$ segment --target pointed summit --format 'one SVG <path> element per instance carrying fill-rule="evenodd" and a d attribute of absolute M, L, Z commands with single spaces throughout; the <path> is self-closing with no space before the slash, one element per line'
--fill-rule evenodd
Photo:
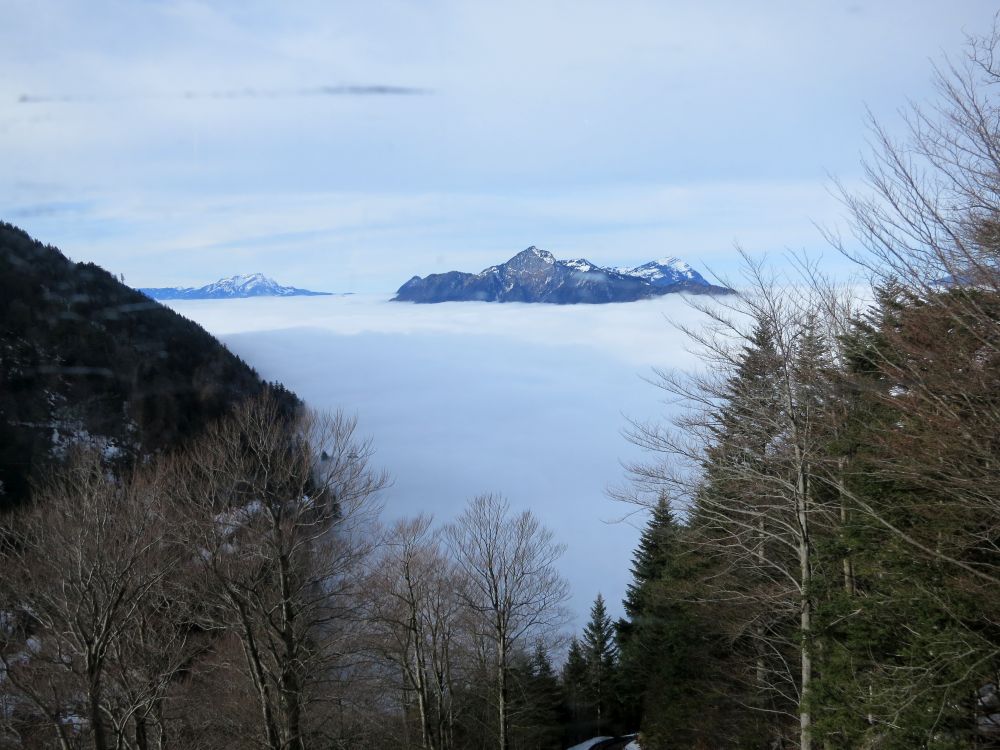
<path fill-rule="evenodd" d="M 538 248 L 532 245 L 511 258 L 505 265 L 510 268 L 523 271 L 540 270 L 547 266 L 554 266 L 556 262 L 555 257 L 547 251 Z"/>
<path fill-rule="evenodd" d="M 555 262 L 554 256 L 549 252 L 532 245 L 525 249 L 522 253 L 530 253 L 544 259 L 551 260 L 551 262 Z"/>

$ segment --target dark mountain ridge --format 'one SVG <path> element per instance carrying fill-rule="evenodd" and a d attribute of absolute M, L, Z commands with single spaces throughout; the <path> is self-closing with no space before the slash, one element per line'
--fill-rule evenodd
<path fill-rule="evenodd" d="M 95 264 L 73 262 L 52 246 L 43 245 L 15 226 L 0 222 L 0 510 L 28 499 L 32 479 L 39 479 L 48 465 L 60 459 L 71 443 L 83 441 L 101 450 L 109 461 L 127 462 L 139 456 L 175 446 L 210 420 L 225 414 L 238 401 L 271 388 L 288 406 L 297 403 L 296 397 L 279 385 L 264 383 L 257 373 L 198 325 L 132 289 Z"/>
<path fill-rule="evenodd" d="M 686 264 L 674 258 L 651 262 L 632 269 L 600 267 L 585 259 L 557 260 L 550 252 L 531 246 L 504 263 L 487 268 L 477 274 L 454 271 L 425 277 L 415 276 L 401 286 L 393 300 L 421 303 L 436 303 L 448 301 L 474 301 L 570 304 L 596 304 L 634 301 L 677 292 L 700 294 L 729 294 L 732 290 L 711 284 Z"/>

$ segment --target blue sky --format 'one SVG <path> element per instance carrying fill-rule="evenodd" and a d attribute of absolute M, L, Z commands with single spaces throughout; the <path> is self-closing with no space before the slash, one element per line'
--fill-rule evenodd
<path fill-rule="evenodd" d="M 830 255 L 813 224 L 837 224 L 840 208 L 829 192 L 831 174 L 856 185 L 866 137 L 865 106 L 894 128 L 906 99 L 928 100 L 932 60 L 960 53 L 965 32 L 983 32 L 992 21 L 993 3 L 965 0 L 950 2 L 536 2 L 263 2 L 0 0 L 0 214 L 77 259 L 97 261 L 135 285 L 201 284 L 232 273 L 262 271 L 286 283 L 334 290 L 389 292 L 412 275 L 455 268 L 476 271 L 534 243 L 562 257 L 585 256 L 598 263 L 624 264 L 672 254 L 726 273 L 735 261 L 734 241 L 755 253 L 793 249 Z M 392 86 L 405 93 L 323 93 L 323 87 Z"/>

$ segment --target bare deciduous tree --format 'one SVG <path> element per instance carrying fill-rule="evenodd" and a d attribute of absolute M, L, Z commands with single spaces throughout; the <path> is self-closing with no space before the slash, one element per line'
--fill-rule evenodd
<path fill-rule="evenodd" d="M 617 493 L 622 500 L 657 497 L 665 488 L 672 497 L 686 500 L 693 539 L 714 564 L 702 585 L 702 599 L 726 605 L 732 642 L 745 644 L 748 693 L 757 697 L 756 708 L 773 715 L 787 714 L 797 725 L 797 743 L 802 750 L 812 747 L 810 692 L 814 670 L 813 624 L 815 605 L 812 582 L 816 558 L 814 534 L 835 519 L 816 487 L 826 472 L 826 445 L 831 427 L 832 396 L 826 373 L 835 356 L 834 336 L 843 326 L 835 295 L 768 275 L 761 264 L 745 257 L 747 271 L 737 299 L 697 305 L 707 316 L 707 325 L 686 330 L 705 366 L 699 374 L 659 371 L 657 384 L 686 407 L 670 427 L 654 422 L 635 422 L 629 436 L 632 442 L 663 457 L 663 461 L 629 466 L 638 494 Z"/>
<path fill-rule="evenodd" d="M 512 515 L 508 502 L 500 496 L 488 494 L 474 498 L 454 524 L 447 528 L 447 540 L 455 560 L 467 580 L 466 605 L 477 618 L 477 624 L 492 661 L 495 687 L 497 740 L 500 750 L 509 748 L 510 674 L 512 659 L 517 648 L 525 651 L 535 638 L 550 635 L 566 620 L 563 605 L 568 596 L 568 585 L 554 567 L 564 548 L 555 542 L 551 531 L 543 527 L 534 515 L 528 511 Z"/>
<path fill-rule="evenodd" d="M 469 657 L 468 618 L 464 606 L 467 582 L 441 546 L 440 533 L 432 529 L 430 517 L 422 516 L 397 522 L 385 541 L 381 558 L 368 581 L 369 612 L 368 616 L 372 645 L 381 657 L 393 663 L 402 676 L 404 694 L 414 696 L 420 725 L 421 747 L 431 750 L 448 750 L 453 747 L 456 720 L 455 681 L 463 672 L 463 662 Z"/>
<path fill-rule="evenodd" d="M 164 484 L 162 474 L 142 470 L 121 481 L 108 476 L 96 451 L 80 451 L 36 496 L 34 504 L 15 520 L 3 558 L 4 570 L 2 598 L 4 617 L 19 624 L 8 623 L 0 651 L 0 666 L 24 714 L 48 722 L 52 737 L 68 750 L 79 733 L 87 736 L 95 750 L 117 747 L 148 748 L 151 723 L 160 739 L 165 739 L 166 728 L 155 721 L 155 708 L 184 656 L 184 637 L 169 627 L 169 655 L 157 663 L 138 664 L 124 655 L 133 647 L 132 640 L 148 632 L 150 612 L 164 607 L 163 587 L 178 561 L 163 539 Z"/>
<path fill-rule="evenodd" d="M 331 704 L 341 686 L 338 679 L 358 648 L 356 606 L 365 563 L 373 549 L 372 518 L 374 497 L 386 484 L 386 476 L 370 468 L 371 445 L 355 438 L 355 421 L 340 415 L 284 414 L 274 400 L 264 399 L 244 403 L 231 417 L 209 428 L 174 467 L 180 521 L 174 538 L 200 573 L 192 597 L 201 604 L 201 627 L 222 631 L 237 640 L 244 656 L 246 676 L 258 703 L 259 742 L 273 750 L 299 750 L 334 729 L 326 725 L 337 718 Z"/>

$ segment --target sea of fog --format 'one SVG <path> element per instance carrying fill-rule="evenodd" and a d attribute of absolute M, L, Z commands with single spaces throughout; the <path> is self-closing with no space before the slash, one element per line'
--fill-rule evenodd
<path fill-rule="evenodd" d="M 564 306 L 467 302 L 426 305 L 388 302 L 385 296 L 339 296 L 169 302 L 175 310 L 205 327 L 267 379 L 281 381 L 317 410 L 342 409 L 359 417 L 360 433 L 373 438 L 377 465 L 387 469 L 394 481 L 383 497 L 387 519 L 424 512 L 443 522 L 453 519 L 471 496 L 485 492 L 503 493 L 515 509 L 531 509 L 567 547 L 561 566 L 572 587 L 571 607 L 580 626 L 596 594 L 601 591 L 616 614 L 630 576 L 630 561 L 644 517 L 615 522 L 635 510 L 609 499 L 605 489 L 625 481 L 621 464 L 643 455 L 621 436 L 629 417 L 647 421 L 667 412 L 662 392 L 648 382 L 654 367 L 684 369 L 697 366 L 676 323 L 695 324 L 703 317 L 679 296 L 625 304 Z"/>

